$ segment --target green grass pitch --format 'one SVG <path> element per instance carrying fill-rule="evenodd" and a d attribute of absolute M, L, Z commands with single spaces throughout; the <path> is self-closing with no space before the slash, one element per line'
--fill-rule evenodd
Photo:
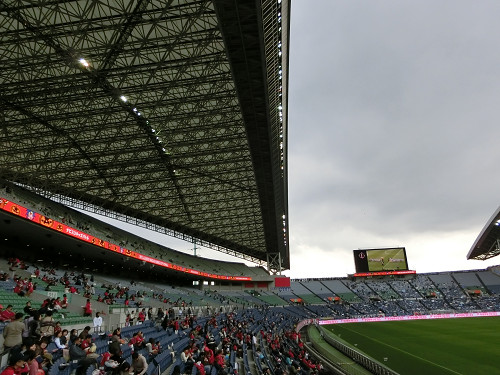
<path fill-rule="evenodd" d="M 402 375 L 446 375 L 450 374 L 473 375 L 489 375 L 500 374 L 500 317 L 484 317 L 480 318 L 465 318 L 365 323 L 353 323 L 330 325 L 325 327 L 341 338 Z"/>

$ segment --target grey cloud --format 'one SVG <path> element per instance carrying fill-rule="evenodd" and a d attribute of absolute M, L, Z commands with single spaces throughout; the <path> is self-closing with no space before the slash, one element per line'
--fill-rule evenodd
<path fill-rule="evenodd" d="M 497 123 L 500 113 L 500 51 L 495 47 L 500 30 L 497 19 L 500 9 L 500 2 L 432 1 L 337 1 L 318 2 L 293 2 L 291 41 L 289 131 L 290 177 L 289 183 L 291 232 L 307 233 L 308 229 L 317 237 L 325 233 L 335 242 L 335 228 L 362 226 L 375 235 L 407 235 L 414 232 L 449 231 L 474 227 L 498 206 L 500 176 L 495 172 L 500 153 L 497 141 L 500 137 L 500 128 Z M 315 239 L 316 243 L 328 243 L 328 240 Z"/>

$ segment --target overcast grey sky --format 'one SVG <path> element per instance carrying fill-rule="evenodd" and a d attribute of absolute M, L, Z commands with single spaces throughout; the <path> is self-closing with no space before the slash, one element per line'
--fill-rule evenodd
<path fill-rule="evenodd" d="M 292 277 L 341 276 L 354 272 L 352 249 L 363 247 L 406 246 L 410 267 L 418 272 L 478 268 L 500 263 L 497 258 L 486 262 L 466 261 L 466 255 L 479 232 L 500 203 L 500 176 L 497 165 L 500 160 L 500 50 L 497 46 L 500 38 L 500 1 L 416 1 L 296 0 L 292 2 L 289 103 L 289 195 Z"/>
<path fill-rule="evenodd" d="M 410 269 L 427 272 L 482 268 L 500 263 L 499 256 L 488 261 L 467 261 L 466 256 L 476 237 L 500 203 L 500 174 L 497 166 L 500 159 L 500 21 L 500 1 L 383 0 L 292 0 L 288 123 L 289 129 L 289 205 L 291 269 L 285 273 L 293 278 L 345 276 L 355 271 L 352 250 L 359 248 L 406 246 Z M 179 250 L 190 250 L 191 244 L 171 239 L 158 241 Z M 200 247 L 198 255 L 227 260 L 223 254 Z"/>

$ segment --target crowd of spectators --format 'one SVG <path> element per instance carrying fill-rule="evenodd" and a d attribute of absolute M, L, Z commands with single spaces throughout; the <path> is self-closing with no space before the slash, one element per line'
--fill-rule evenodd
<path fill-rule="evenodd" d="M 90 326 L 82 332 L 66 329 L 53 317 L 55 312 L 68 308 L 68 300 L 66 294 L 61 298 L 47 298 L 35 309 L 28 301 L 22 312 L 14 310 L 12 305 L 0 306 L 0 321 L 4 322 L 4 348 L 11 351 L 10 364 L 5 374 L 23 372 L 17 367 L 23 357 L 26 364 L 22 368 L 30 368 L 30 375 L 48 373 L 58 358 L 78 362 L 77 374 L 83 374 L 89 366 L 102 367 L 112 374 L 144 373 L 155 357 L 166 352 L 179 362 L 182 372 L 202 374 L 227 374 L 238 370 L 238 361 L 231 361 L 232 354 L 241 360 L 251 357 L 255 362 L 259 374 L 270 372 L 274 374 L 286 373 L 315 374 L 322 371 L 322 366 L 310 358 L 300 338 L 292 328 L 299 319 L 321 316 L 332 316 L 340 317 L 421 314 L 431 311 L 454 309 L 460 311 L 489 310 L 498 309 L 498 296 L 480 295 L 476 298 L 470 297 L 450 276 L 430 277 L 422 274 L 408 280 L 378 281 L 373 280 L 355 281 L 343 280 L 344 285 L 360 298 L 360 303 L 347 303 L 341 300 L 329 300 L 320 305 L 297 305 L 290 302 L 286 308 L 273 308 L 265 304 L 226 314 L 221 311 L 209 310 L 214 315 L 210 319 L 200 320 L 195 316 L 192 303 L 178 298 L 171 300 L 167 291 L 140 290 L 135 282 L 97 283 L 93 276 L 71 272 L 63 272 L 46 266 L 36 267 L 27 265 L 19 259 L 9 259 L 9 268 L 15 283 L 12 291 L 21 296 L 30 296 L 36 289 L 36 280 L 51 281 L 64 286 L 65 290 L 77 289 L 87 300 L 82 313 L 93 318 L 93 330 Z M 127 308 L 132 301 L 137 311 L 130 308 L 125 320 L 124 329 L 130 329 L 128 337 L 117 330 L 108 337 L 110 344 L 101 342 L 102 317 L 92 309 L 92 298 L 100 302 L 123 300 Z M 185 346 L 173 349 L 172 342 L 161 342 L 166 337 L 186 338 Z M 222 293 L 205 291 L 205 296 L 224 303 L 231 299 Z M 142 306 L 146 297 L 166 304 L 164 308 Z M 30 271 L 32 278 L 15 275 L 16 269 Z M 157 327 L 143 332 L 138 327 Z M 130 350 L 125 354 L 124 346 Z"/>
<path fill-rule="evenodd" d="M 10 350 L 9 366 L 3 371 L 2 375 L 27 373 L 31 375 L 56 374 L 71 362 L 76 363 L 76 375 L 85 374 L 90 366 L 111 374 L 145 374 L 155 357 L 166 351 L 179 368 L 172 370 L 190 374 L 193 370 L 199 375 L 237 373 L 238 365 L 234 357 L 241 359 L 253 350 L 255 359 L 259 364 L 259 373 L 269 373 L 269 367 L 273 368 L 273 374 L 289 373 L 316 374 L 322 369 L 321 365 L 313 361 L 304 349 L 299 337 L 293 330 L 294 319 L 283 324 L 286 318 L 285 310 L 276 314 L 271 308 L 250 309 L 243 312 L 215 313 L 212 317 L 199 320 L 188 306 L 180 317 L 173 309 L 139 309 L 136 318 L 129 320 L 126 329 L 133 333 L 127 338 L 118 328 L 108 335 L 101 332 L 102 319 L 97 312 L 94 318 L 94 327 L 87 326 L 81 332 L 61 327 L 60 322 L 53 320 L 55 299 L 46 299 L 39 308 L 33 308 L 28 301 L 23 311 L 15 313 L 10 305 L 1 312 L 7 325 L 3 329 L 4 349 Z M 174 349 L 173 345 L 160 345 L 164 337 L 186 338 L 184 347 Z M 145 336 L 142 327 L 148 328 Z"/>

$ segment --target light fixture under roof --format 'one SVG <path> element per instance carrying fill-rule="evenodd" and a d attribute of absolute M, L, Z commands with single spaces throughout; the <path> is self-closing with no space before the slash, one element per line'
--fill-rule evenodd
<path fill-rule="evenodd" d="M 80 58 L 79 61 L 84 67 L 89 67 L 89 63 L 83 58 Z"/>

